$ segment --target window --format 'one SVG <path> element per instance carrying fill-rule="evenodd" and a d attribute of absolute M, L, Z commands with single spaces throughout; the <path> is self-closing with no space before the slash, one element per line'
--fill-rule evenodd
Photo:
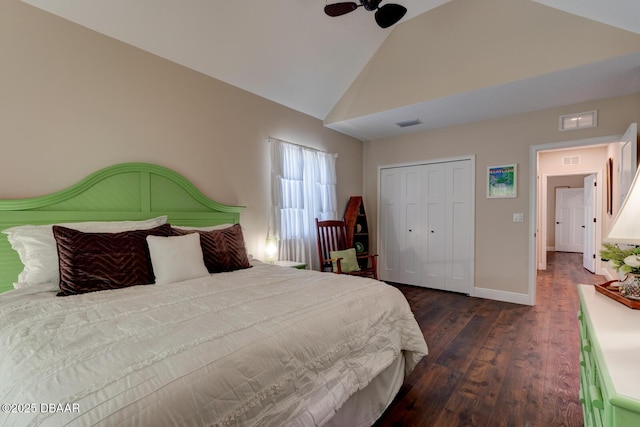
<path fill-rule="evenodd" d="M 336 191 L 335 154 L 319 151 L 271 138 L 272 186 L 272 225 L 275 235 L 278 239 L 279 259 L 306 263 L 314 269 L 318 268 L 315 220 L 337 219 L 336 202 Z"/>
<path fill-rule="evenodd" d="M 597 127 L 597 111 L 592 111 L 575 114 L 566 115 L 560 116 L 559 121 L 559 130 L 562 131 L 579 129 L 584 128 Z"/>

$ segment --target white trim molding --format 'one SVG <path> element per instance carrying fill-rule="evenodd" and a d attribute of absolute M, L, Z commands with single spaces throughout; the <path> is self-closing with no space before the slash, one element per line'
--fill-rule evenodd
<path fill-rule="evenodd" d="M 527 294 L 517 293 L 484 288 L 480 288 L 476 287 L 473 291 L 473 295 L 471 296 L 482 298 L 505 302 L 514 303 L 524 305 L 536 305 L 531 302 L 530 296 Z"/>

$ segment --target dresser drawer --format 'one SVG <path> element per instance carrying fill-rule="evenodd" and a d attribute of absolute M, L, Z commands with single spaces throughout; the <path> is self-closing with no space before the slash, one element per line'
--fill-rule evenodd
<path fill-rule="evenodd" d="M 580 399 L 583 407 L 585 426 L 601 427 L 606 425 L 604 413 L 604 401 L 601 388 L 602 380 L 599 374 L 599 368 L 593 350 L 593 344 L 582 310 L 578 310 L 578 319 L 580 327 L 580 370 L 581 376 L 580 387 Z"/>
<path fill-rule="evenodd" d="M 586 327 L 584 318 L 581 310 L 578 313 L 578 318 L 580 326 L 580 361 L 581 369 L 585 371 L 585 376 L 589 384 L 600 384 L 597 375 L 597 370 L 594 357 L 593 356 L 593 350 L 591 338 L 587 327 Z"/>

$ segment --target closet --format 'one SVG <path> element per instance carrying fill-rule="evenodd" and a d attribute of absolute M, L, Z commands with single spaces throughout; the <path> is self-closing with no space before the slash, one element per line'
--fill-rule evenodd
<path fill-rule="evenodd" d="M 396 167 L 385 167 L 380 169 L 380 214 L 378 250 L 380 279 L 389 281 L 470 294 L 473 278 L 474 241 L 473 236 L 473 179 L 471 158 Z"/>

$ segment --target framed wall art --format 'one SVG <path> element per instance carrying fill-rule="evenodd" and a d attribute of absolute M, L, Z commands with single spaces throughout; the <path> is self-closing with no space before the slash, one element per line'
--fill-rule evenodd
<path fill-rule="evenodd" d="M 490 166 L 487 169 L 487 198 L 513 198 L 517 197 L 517 164 L 508 164 L 510 165 Z"/>

